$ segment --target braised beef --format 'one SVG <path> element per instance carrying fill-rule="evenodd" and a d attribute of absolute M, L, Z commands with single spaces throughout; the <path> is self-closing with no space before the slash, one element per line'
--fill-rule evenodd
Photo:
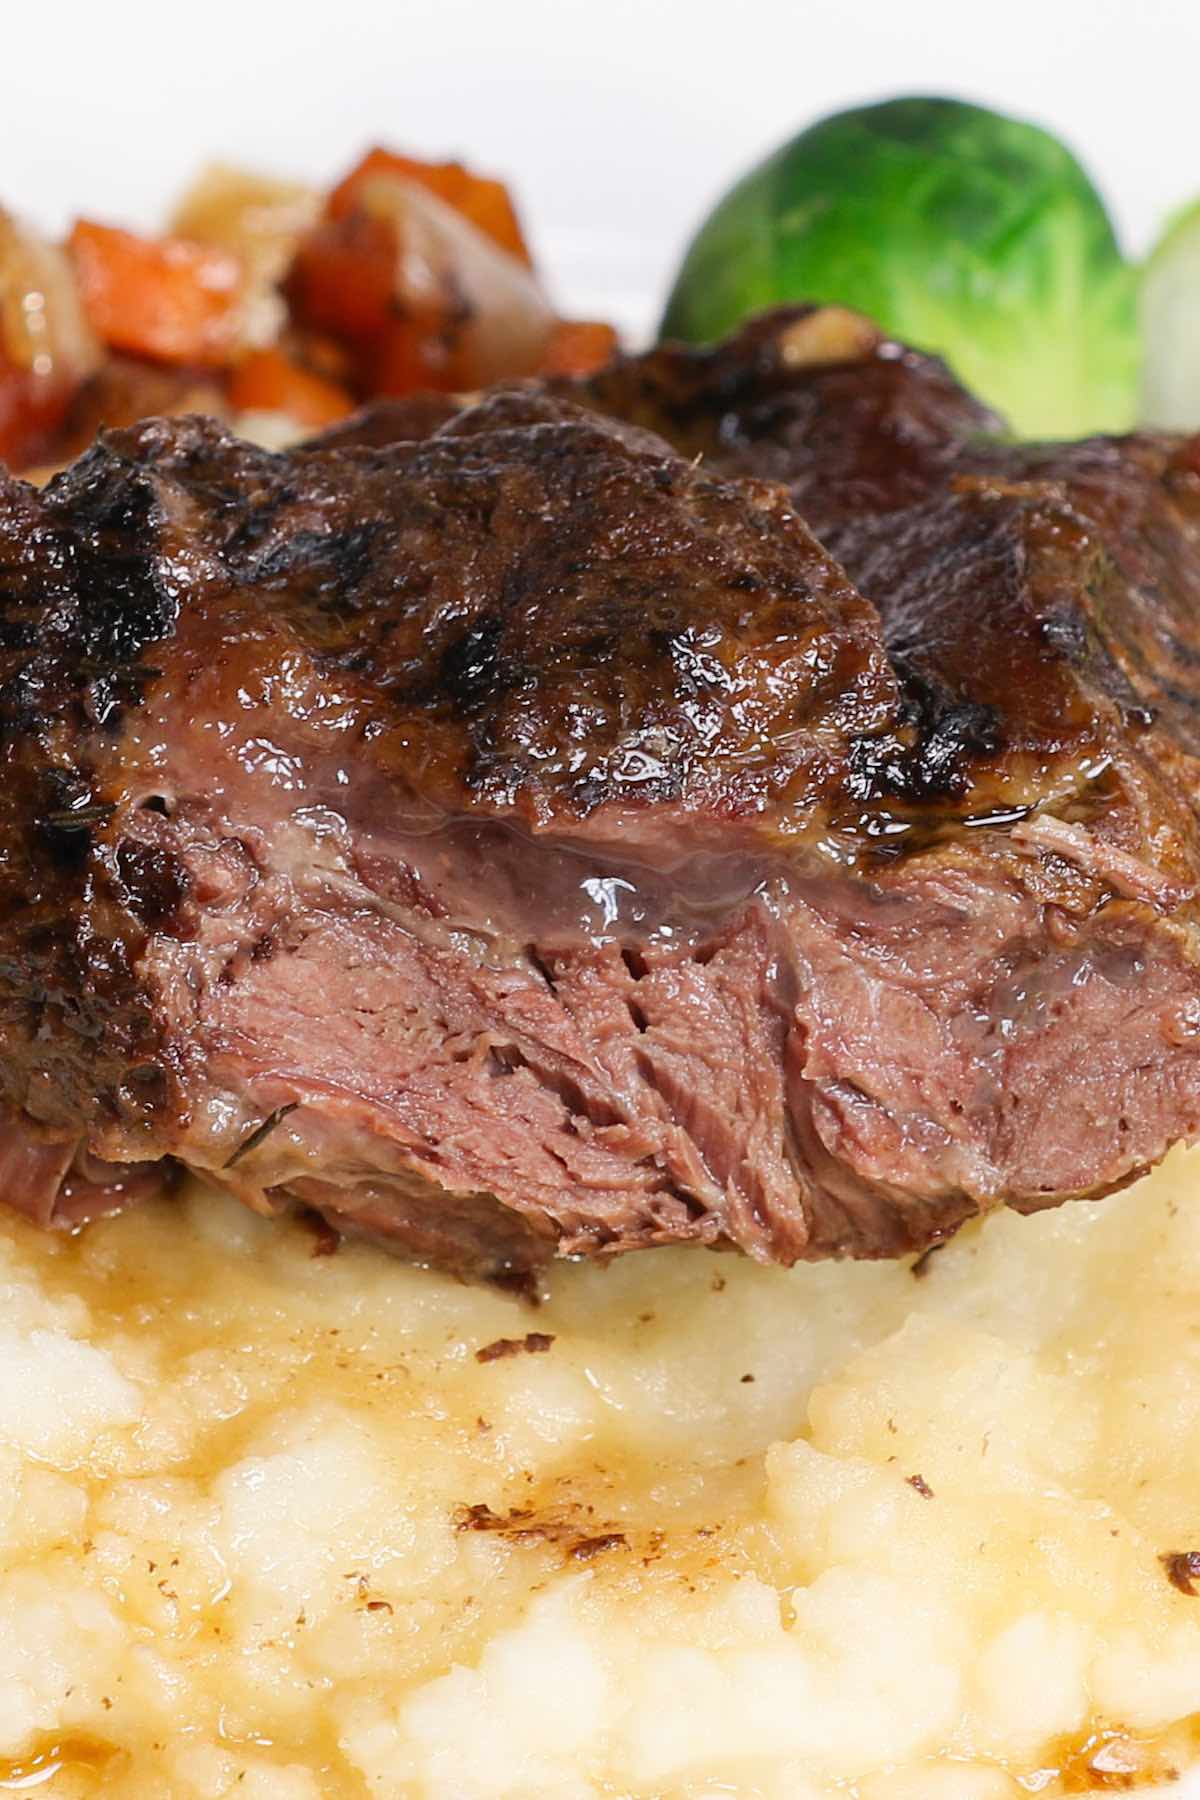
<path fill-rule="evenodd" d="M 1200 459 L 1195 442 L 1157 437 L 1062 447 L 1016 447 L 943 370 L 843 314 L 800 311 L 766 318 L 723 348 L 629 359 L 589 382 L 503 389 L 464 406 L 403 404 L 287 455 L 252 449 L 206 421 L 160 421 L 107 436 L 41 494 L 13 480 L 0 488 L 0 843 L 0 1072 L 8 1197 L 45 1222 L 73 1222 L 132 1197 L 159 1163 L 195 1169 L 264 1211 L 300 1206 L 443 1267 L 518 1278 L 552 1254 L 605 1254 L 657 1243 L 733 1244 L 764 1260 L 919 1252 L 1001 1202 L 1028 1210 L 1120 1185 L 1200 1127 L 1200 973 L 1196 960 Z"/>

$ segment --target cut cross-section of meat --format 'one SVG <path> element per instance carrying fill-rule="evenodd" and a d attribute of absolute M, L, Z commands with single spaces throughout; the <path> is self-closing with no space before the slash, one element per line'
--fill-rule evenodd
<path fill-rule="evenodd" d="M 1200 1134 L 1199 864 L 1184 608 L 1196 576 L 1194 446 L 1166 439 L 1016 452 L 942 370 L 851 323 L 807 313 L 772 321 L 712 353 L 660 352 L 609 371 L 607 391 L 507 388 L 465 406 L 402 404 L 311 449 L 273 456 L 200 421 L 161 421 L 108 437 L 41 494 L 12 481 L 0 493 L 0 727 L 7 767 L 0 809 L 0 1079 L 9 1199 L 65 1223 L 131 1198 L 155 1163 L 194 1168 L 265 1211 L 299 1204 L 425 1261 L 517 1279 L 552 1254 L 605 1254 L 660 1243 L 732 1244 L 764 1260 L 915 1252 L 993 1204 L 1031 1209 L 1124 1183 L 1175 1140 Z M 744 429 L 749 368 L 775 423 Z M 886 472 L 902 441 L 909 459 L 893 490 Z M 813 508 L 815 537 L 778 481 Z"/>

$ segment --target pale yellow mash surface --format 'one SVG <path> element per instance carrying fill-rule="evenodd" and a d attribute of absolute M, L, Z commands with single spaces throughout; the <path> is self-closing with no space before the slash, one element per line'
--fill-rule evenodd
<path fill-rule="evenodd" d="M 354 1248 L 319 1257 L 305 1227 L 269 1225 L 198 1189 L 64 1241 L 0 1219 L 0 1784 L 45 1795 L 261 1800 L 592 1800 L 592 1796 L 993 1800 L 1139 1785 L 1195 1756 L 1192 1719 L 1200 1713 L 1200 1601 L 1172 1586 L 1160 1557 L 1200 1549 L 1200 1153 L 1179 1154 L 1129 1194 L 1028 1220 L 1000 1215 L 931 1257 L 919 1278 L 903 1265 L 759 1269 L 731 1256 L 653 1251 L 605 1268 L 561 1267 L 540 1310 Z M 478 1361 L 476 1349 L 532 1331 L 554 1343 Z"/>

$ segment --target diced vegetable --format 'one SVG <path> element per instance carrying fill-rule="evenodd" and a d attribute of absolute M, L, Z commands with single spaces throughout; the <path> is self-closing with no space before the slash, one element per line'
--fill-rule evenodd
<path fill-rule="evenodd" d="M 1140 314 L 1143 342 L 1141 422 L 1162 429 L 1193 430 L 1200 428 L 1200 201 L 1172 217 L 1144 267 L 1140 291 Z"/>
<path fill-rule="evenodd" d="M 541 365 L 556 319 L 529 268 L 424 186 L 392 175 L 377 175 L 360 186 L 352 207 L 325 221 L 302 243 L 286 285 L 294 316 L 302 326 L 330 334 L 353 347 L 360 393 L 397 394 L 423 387 L 451 390 L 473 387 L 497 378 L 533 372 Z"/>
<path fill-rule="evenodd" d="M 226 251 L 177 238 L 150 239 L 82 219 L 74 227 L 69 242 L 87 315 L 98 336 L 111 346 L 167 363 L 217 366 L 229 360 L 235 349 L 242 273 L 238 261 Z"/>
<path fill-rule="evenodd" d="M 470 387 L 537 370 L 556 322 L 552 311 L 529 267 L 501 248 L 466 218 L 420 185 L 393 177 L 379 177 L 362 187 L 359 204 L 368 217 L 390 224 L 398 251 L 395 303 L 410 322 L 437 331 L 430 336 L 428 360 L 449 387 Z M 379 386 L 379 392 L 396 392 L 392 386 Z"/>
<path fill-rule="evenodd" d="M 238 260 L 242 271 L 241 316 L 236 337 L 243 346 L 273 344 L 286 320 L 286 308 L 278 290 L 303 235 L 316 225 L 323 208 L 322 196 L 313 188 L 220 164 L 210 165 L 184 195 L 171 218 L 171 235 L 226 250 Z"/>
<path fill-rule="evenodd" d="M 0 460 L 21 468 L 42 454 L 82 384 L 100 364 L 102 351 L 85 318 L 70 263 L 63 252 L 0 211 Z"/>
<path fill-rule="evenodd" d="M 602 322 L 562 320 L 555 324 L 538 373 L 554 376 L 585 376 L 604 366 L 618 349 L 617 335 L 612 326 Z"/>
<path fill-rule="evenodd" d="M 501 181 L 476 175 L 457 162 L 433 164 L 375 146 L 333 190 L 328 204 L 331 217 L 340 219 L 355 208 L 366 185 L 383 175 L 414 182 L 454 209 L 505 250 L 531 267 L 532 261 L 509 192 Z"/>
<path fill-rule="evenodd" d="M 455 162 L 426 162 L 376 146 L 325 197 L 310 187 L 219 164 L 207 168 L 178 204 L 168 235 L 147 237 L 81 218 L 64 246 L 49 246 L 0 215 L 0 459 L 41 473 L 87 446 L 99 426 L 192 409 L 230 420 L 258 439 L 287 442 L 299 431 L 336 422 L 362 400 L 422 390 L 469 391 L 495 380 L 534 374 L 582 375 L 608 361 L 617 341 L 607 324 L 558 320 L 538 280 L 506 185 Z"/>
<path fill-rule="evenodd" d="M 238 412 L 271 412 L 284 414 L 302 424 L 320 427 L 344 418 L 353 408 L 351 397 L 344 388 L 305 368 L 278 348 L 265 348 L 251 351 L 236 364 L 231 373 L 228 397 L 230 406 Z"/>
<path fill-rule="evenodd" d="M 217 163 L 208 166 L 179 201 L 168 228 L 173 236 L 226 249 L 245 262 L 263 254 L 276 258 L 279 244 L 286 254 L 297 238 L 315 223 L 323 207 L 319 191 L 304 184 L 288 182 Z"/>
<path fill-rule="evenodd" d="M 955 100 L 911 99 L 858 108 L 826 119 L 793 139 L 735 185 L 703 224 L 686 255 L 663 317 L 663 335 L 703 342 L 720 335 L 753 310 L 790 299 L 835 302 L 857 309 L 921 348 L 941 353 L 963 380 L 1006 415 L 1021 434 L 1065 436 L 1126 428 L 1134 416 L 1139 358 L 1133 272 L 1121 255 L 1104 203 L 1074 155 L 1054 137 L 1030 124 Z"/>
<path fill-rule="evenodd" d="M 388 223 L 355 211 L 336 221 L 322 221 L 300 244 L 285 285 L 293 314 L 302 325 L 354 345 L 371 343 L 384 331 L 393 315 L 396 284 L 397 244 Z"/>

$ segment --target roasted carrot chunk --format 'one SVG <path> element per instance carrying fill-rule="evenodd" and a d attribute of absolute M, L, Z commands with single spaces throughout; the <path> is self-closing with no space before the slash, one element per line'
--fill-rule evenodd
<path fill-rule="evenodd" d="M 617 334 L 611 325 L 597 321 L 577 321 L 561 320 L 553 328 L 539 372 L 545 375 L 570 376 L 585 376 L 604 366 L 616 352 L 618 345 Z"/>
<path fill-rule="evenodd" d="M 302 241 L 284 287 L 293 318 L 306 332 L 327 333 L 350 350 L 357 391 L 362 396 L 408 392 L 421 387 L 438 386 L 436 363 L 440 318 L 433 316 L 410 317 L 396 294 L 399 248 L 392 223 L 354 209 L 338 219 L 327 219 Z"/>
<path fill-rule="evenodd" d="M 265 411 L 283 413 L 302 423 L 316 427 L 332 423 L 346 416 L 353 408 L 351 397 L 343 387 L 307 369 L 277 348 L 267 348 L 250 352 L 235 365 L 230 378 L 228 394 L 230 404 L 236 411 Z"/>
<path fill-rule="evenodd" d="M 397 318 L 365 352 L 362 361 L 362 378 L 365 391 L 371 396 L 396 397 L 422 390 L 451 392 L 470 384 L 463 371 L 462 361 L 454 342 L 449 342 L 421 321 Z"/>
<path fill-rule="evenodd" d="M 86 314 L 98 336 L 111 346 L 169 364 L 218 365 L 228 361 L 234 350 L 241 274 L 238 261 L 223 250 L 177 238 L 150 239 L 82 219 L 74 227 L 69 242 Z"/>
<path fill-rule="evenodd" d="M 380 147 L 372 148 L 330 194 L 328 209 L 331 218 L 341 218 L 354 209 L 364 185 L 380 176 L 399 177 L 419 184 L 458 212 L 505 250 L 529 266 L 532 260 L 512 201 L 505 184 L 492 178 L 479 176 L 457 162 L 435 164 L 407 157 Z"/>
<path fill-rule="evenodd" d="M 306 328 L 329 334 L 340 341 L 358 344 L 375 339 L 387 326 L 395 311 L 397 245 L 394 232 L 387 223 L 354 210 L 337 220 L 325 220 L 302 240 L 286 280 L 286 293 L 294 317 Z"/>
<path fill-rule="evenodd" d="M 350 348 L 358 391 L 364 396 L 402 394 L 421 388 L 454 386 L 444 343 L 446 319 L 431 295 L 419 307 L 405 303 L 397 293 L 398 241 L 392 222 L 357 209 L 325 221 L 303 240 L 287 279 L 286 292 L 294 319 L 307 331 L 327 333 Z"/>

